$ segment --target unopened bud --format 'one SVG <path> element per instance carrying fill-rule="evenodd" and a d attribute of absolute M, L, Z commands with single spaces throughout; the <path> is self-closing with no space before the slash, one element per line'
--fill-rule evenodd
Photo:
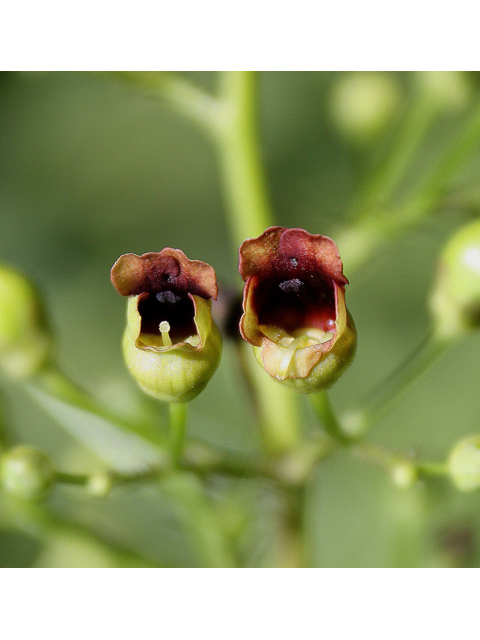
<path fill-rule="evenodd" d="M 47 325 L 45 315 L 40 298 L 33 284 L 24 276 L 17 271 L 5 265 L 0 265 L 0 365 L 11 377 L 24 378 L 34 374 L 46 361 L 49 357 L 52 345 L 52 337 Z"/>
<path fill-rule="evenodd" d="M 44 497 L 53 484 L 54 476 L 54 469 L 51 460 L 44 452 L 28 446 L 19 446 L 3 454 L 0 461 L 0 476 L 3 487 L 10 493 L 17 497 L 27 500 L 36 500 Z"/>
<path fill-rule="evenodd" d="M 441 338 L 451 339 L 467 331 L 480 326 L 480 220 L 463 227 L 452 236 L 446 245 L 441 255 L 436 284 L 431 297 L 430 304 L 434 319 L 437 336 Z"/>
<path fill-rule="evenodd" d="M 480 488 L 480 436 L 473 436 L 462 440 L 455 446 L 450 455 L 448 463 L 449 472 L 451 479 L 456 487 L 461 491 L 470 492 Z"/>
<path fill-rule="evenodd" d="M 351 74 L 343 74 L 335 84 L 331 99 L 330 108 L 333 120 L 343 134 L 347 137 L 360 142 L 366 141 L 377 135 L 385 126 L 393 114 L 400 95 L 398 83 L 392 75 L 376 72 L 358 72 Z"/>

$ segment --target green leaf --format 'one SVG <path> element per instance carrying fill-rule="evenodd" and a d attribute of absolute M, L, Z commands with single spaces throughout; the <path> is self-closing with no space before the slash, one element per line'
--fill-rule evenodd
<path fill-rule="evenodd" d="M 144 471 L 150 467 L 159 465 L 162 453 L 147 441 L 132 432 L 128 432 L 104 418 L 54 397 L 34 385 L 26 385 L 27 391 L 51 417 L 55 420 L 75 438 L 91 450 L 114 470 L 120 473 L 132 473 Z"/>

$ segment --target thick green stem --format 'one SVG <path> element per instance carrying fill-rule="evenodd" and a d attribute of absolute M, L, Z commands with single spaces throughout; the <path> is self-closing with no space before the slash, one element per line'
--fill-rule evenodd
<path fill-rule="evenodd" d="M 387 539 L 389 543 L 387 550 L 389 556 L 386 560 L 388 566 L 398 568 L 414 568 L 422 566 L 422 561 L 425 556 L 426 524 L 426 516 L 427 508 L 425 491 L 421 485 L 416 484 L 405 490 L 400 491 L 392 486 L 387 487 L 384 503 L 385 514 L 387 521 Z"/>
<path fill-rule="evenodd" d="M 256 237 L 274 223 L 268 199 L 258 137 L 256 86 L 256 78 L 254 72 L 222 72 L 220 76 L 219 96 L 222 116 L 217 131 L 217 140 L 221 173 L 228 206 L 228 218 L 234 243 L 238 247 L 247 237 Z M 249 369 L 257 398 L 258 410 L 265 444 L 272 453 L 282 453 L 294 447 L 299 442 L 299 423 L 295 395 L 270 379 L 267 373 L 254 361 L 253 354 L 249 352 L 248 357 L 252 365 Z"/>
<path fill-rule="evenodd" d="M 246 344 L 242 346 L 246 373 L 253 389 L 255 406 L 262 432 L 263 441 L 267 451 L 275 455 L 280 455 L 293 449 L 300 443 L 300 428 L 297 410 L 297 399 L 294 391 L 281 387 L 279 383 L 272 379 L 267 373 L 257 362 L 253 355 L 251 346 Z"/>
<path fill-rule="evenodd" d="M 280 568 L 305 568 L 309 566 L 309 562 L 308 551 L 305 538 L 304 516 L 305 514 L 305 497 L 306 489 L 304 485 L 299 487 L 293 487 L 283 493 L 283 498 L 279 516 L 280 525 L 275 545 L 272 549 L 272 556 L 270 560 L 272 566 Z"/>
<path fill-rule="evenodd" d="M 248 237 L 256 237 L 274 223 L 267 195 L 265 176 L 261 159 L 257 117 L 256 78 L 254 72 L 221 72 L 219 94 L 222 107 L 221 111 L 222 115 L 218 129 L 218 146 L 220 158 L 220 167 L 229 210 L 228 220 L 230 224 L 233 241 L 237 247 Z"/>
<path fill-rule="evenodd" d="M 169 423 L 170 435 L 170 447 L 172 462 L 174 466 L 177 466 L 182 456 L 185 443 L 187 420 L 187 403 L 176 403 L 172 402 L 169 405 L 170 425 Z"/>

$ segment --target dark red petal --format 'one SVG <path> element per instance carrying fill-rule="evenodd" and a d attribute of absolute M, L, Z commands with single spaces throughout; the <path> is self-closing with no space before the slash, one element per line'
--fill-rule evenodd
<path fill-rule="evenodd" d="M 275 279 L 280 283 L 295 280 L 302 280 L 311 273 L 327 281 L 333 280 L 342 286 L 349 282 L 343 274 L 343 266 L 335 242 L 327 236 L 310 234 L 301 228 L 288 229 L 281 227 L 271 227 L 256 239 L 247 239 L 240 248 L 239 270 L 244 282 L 251 276 L 256 275 L 263 279 Z"/>
<path fill-rule="evenodd" d="M 151 252 L 138 256 L 134 254 L 125 254 L 120 257 L 113 266 L 111 272 L 111 281 L 122 296 L 134 296 L 144 293 L 166 293 L 171 292 L 172 296 L 190 294 L 200 296 L 207 299 L 211 298 L 216 299 L 218 291 L 214 269 L 206 263 L 195 260 L 189 260 L 181 250 L 166 248 L 159 252 Z"/>

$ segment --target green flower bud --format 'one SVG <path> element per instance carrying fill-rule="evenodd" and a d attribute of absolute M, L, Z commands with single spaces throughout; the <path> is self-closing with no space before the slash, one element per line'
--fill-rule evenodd
<path fill-rule="evenodd" d="M 222 340 L 211 314 L 211 299 L 217 297 L 217 287 L 215 273 L 212 267 L 200 261 L 191 261 L 179 250 L 167 248 L 158 253 L 149 253 L 139 256 L 128 254 L 121 256 L 112 269 L 112 282 L 121 294 L 129 297 L 127 311 L 127 324 L 123 340 L 123 352 L 129 371 L 143 390 L 157 399 L 170 402 L 187 402 L 196 397 L 203 389 L 217 368 L 221 358 Z"/>
<path fill-rule="evenodd" d="M 400 96 L 399 86 L 395 78 L 387 74 L 376 72 L 360 72 L 352 74 L 342 74 L 334 86 L 330 104 L 331 113 L 334 122 L 345 136 L 356 141 L 362 142 L 376 136 L 385 126 L 393 115 Z"/>
<path fill-rule="evenodd" d="M 52 337 L 47 325 L 45 314 L 38 294 L 33 284 L 24 276 L 17 271 L 5 265 L 0 265 L 0 365 L 9 376 L 16 378 L 25 378 L 35 373 L 46 361 L 50 354 L 52 346 Z"/>
<path fill-rule="evenodd" d="M 2 485 L 8 492 L 19 498 L 27 500 L 34 500 L 44 498 L 54 481 L 54 469 L 50 458 L 42 451 L 26 446 L 19 446 L 5 453 L 0 460 L 0 477 Z"/>
<path fill-rule="evenodd" d="M 92 474 L 89 478 L 86 486 L 88 493 L 97 497 L 103 497 L 109 494 L 113 486 L 113 480 L 111 476 L 107 473 L 100 473 L 96 474 Z"/>
<path fill-rule="evenodd" d="M 448 111 L 452 111 L 464 107 L 468 101 L 472 93 L 472 89 L 467 76 L 464 72 L 458 71 L 416 71 L 414 79 L 424 92 L 430 95 L 432 101 L 439 107 Z"/>
<path fill-rule="evenodd" d="M 280 227 L 270 227 L 259 238 L 246 240 L 240 248 L 240 272 L 245 282 L 243 306 L 244 312 L 240 322 L 240 330 L 244 339 L 254 346 L 254 352 L 258 362 L 274 379 L 302 393 L 309 393 L 330 387 L 352 362 L 356 346 L 356 328 L 345 304 L 345 286 L 348 282 L 343 273 L 343 269 L 336 244 L 326 236 L 312 235 L 301 229 L 287 229 Z"/>
<path fill-rule="evenodd" d="M 480 326 L 480 221 L 475 221 L 462 228 L 453 235 L 446 245 L 441 256 L 436 283 L 430 301 L 430 305 L 433 315 L 437 334 L 440 338 L 451 339 L 464 332 Z"/>
<path fill-rule="evenodd" d="M 452 481 L 459 490 L 467 492 L 473 491 L 480 488 L 480 436 L 472 436 L 461 441 L 455 446 L 450 455 L 448 463 L 449 473 Z"/>

